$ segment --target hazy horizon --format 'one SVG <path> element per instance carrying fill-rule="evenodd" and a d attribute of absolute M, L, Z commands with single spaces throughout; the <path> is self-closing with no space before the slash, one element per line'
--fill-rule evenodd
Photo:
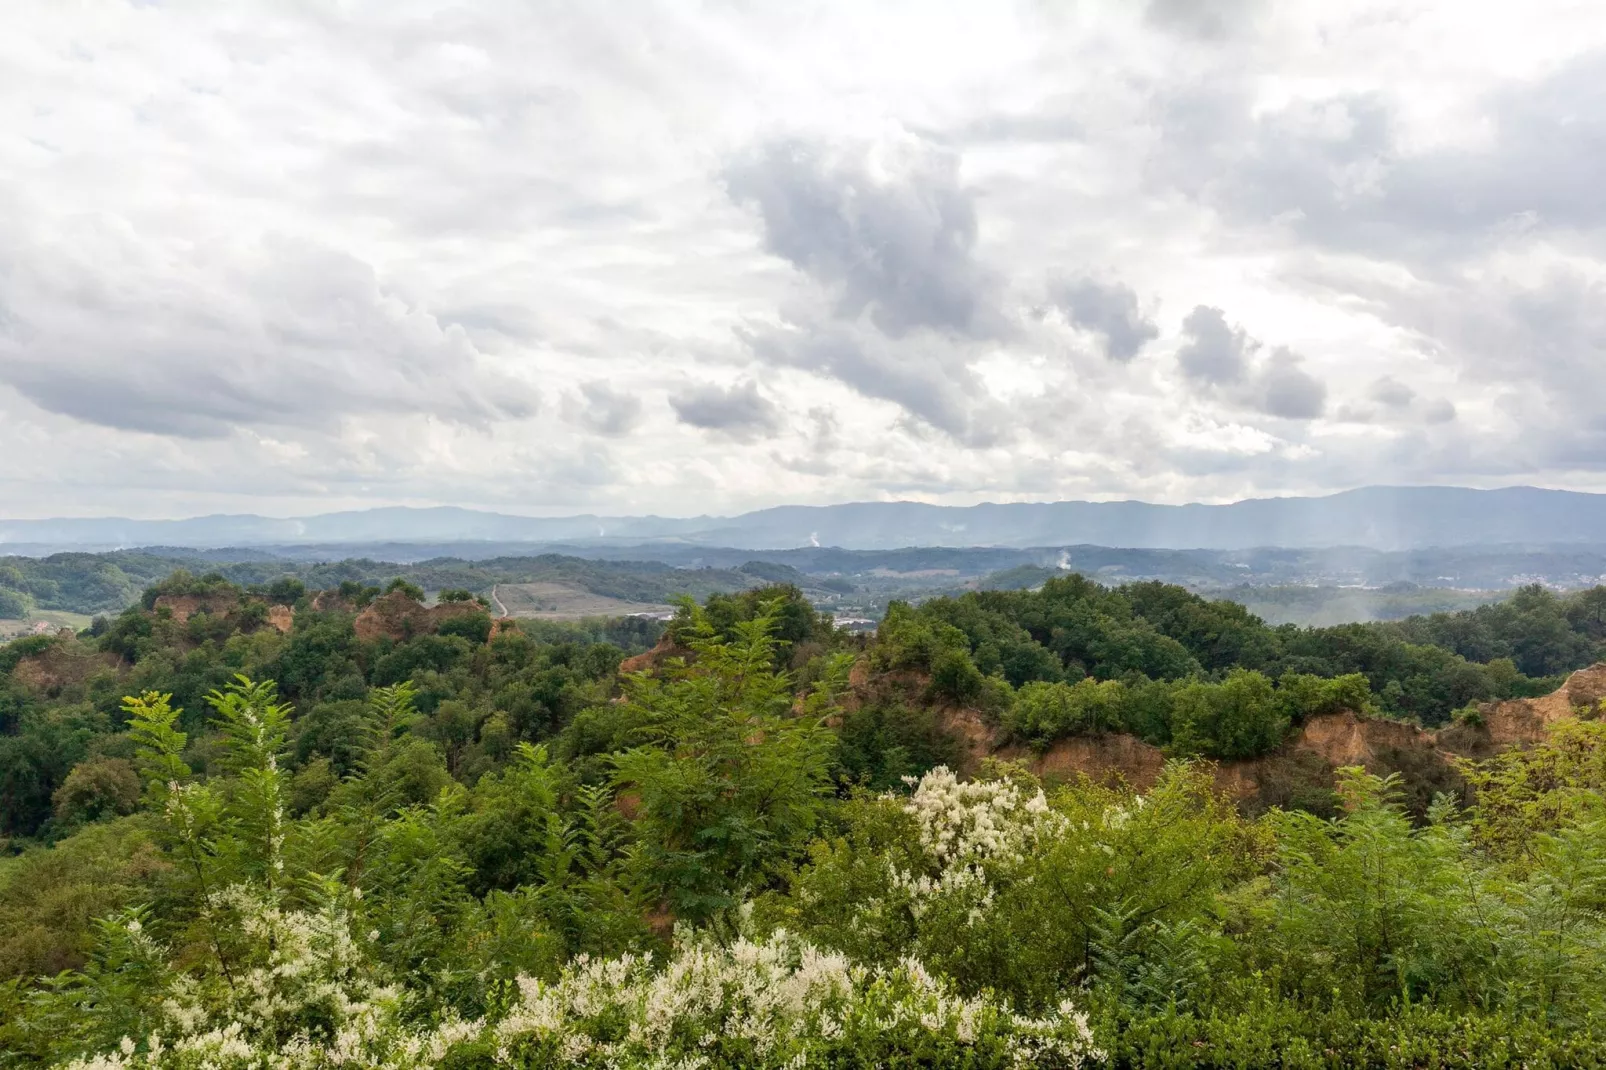
<path fill-rule="evenodd" d="M 959 502 L 933 502 L 915 498 L 891 498 L 809 502 L 779 501 L 734 513 L 696 512 L 617 513 L 578 512 L 553 509 L 538 512 L 522 511 L 515 505 L 493 508 L 461 505 L 448 502 L 421 505 L 401 503 L 367 503 L 348 508 L 324 508 L 308 513 L 278 513 L 254 511 L 138 515 L 99 513 L 87 508 L 83 512 L 30 516 L 0 515 L 0 521 L 37 522 L 63 520 L 123 520 L 155 522 L 247 517 L 290 521 L 349 512 L 459 510 L 530 519 L 561 519 L 579 516 L 616 517 L 649 517 L 678 520 L 717 519 L 791 507 L 816 508 L 868 505 L 925 505 L 960 509 L 994 505 L 1113 504 L 1137 504 L 1167 506 L 1220 506 L 1252 501 L 1329 498 L 1366 491 L 1387 490 L 1465 490 L 1488 491 L 1532 490 L 1582 494 L 1606 494 L 1606 490 L 1593 491 L 1515 483 L 1484 487 L 1455 484 L 1391 485 L 1366 484 L 1306 494 L 1273 494 L 1215 500 L 1198 499 L 1171 501 L 1115 497 L 1047 499 L 987 499 Z"/>
<path fill-rule="evenodd" d="M 1141 548 L 1367 547 L 1394 550 L 1431 547 L 1600 543 L 1606 524 L 1606 495 L 1517 487 L 1494 490 L 1440 487 L 1367 487 L 1329 496 L 1248 499 L 1224 505 L 1166 505 L 1127 500 L 993 503 L 963 507 L 911 502 L 861 502 L 824 506 L 790 505 L 733 515 L 666 516 L 573 514 L 544 518 L 442 506 L 429 509 L 385 508 L 275 518 L 252 514 L 217 514 L 183 519 L 143 520 L 115 517 L 33 520 L 0 519 L 0 547 L 24 547 L 16 552 L 43 553 L 66 548 L 303 546 L 503 544 L 515 546 L 681 542 L 711 547 L 766 549 L 813 546 L 876 549 L 904 547 L 1042 547 L 1084 545 Z"/>

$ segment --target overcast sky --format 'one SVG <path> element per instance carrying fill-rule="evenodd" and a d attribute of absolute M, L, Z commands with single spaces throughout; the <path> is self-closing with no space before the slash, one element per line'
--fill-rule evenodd
<path fill-rule="evenodd" d="M 1601 3 L 1138 2 L 493 3 L 12 0 L 0 38 L 0 516 L 300 513 L 379 504 L 453 504 L 535 514 L 732 512 L 784 502 L 913 499 L 947 503 L 1078 498 L 1217 501 L 1390 482 L 1606 488 L 1606 11 Z"/>

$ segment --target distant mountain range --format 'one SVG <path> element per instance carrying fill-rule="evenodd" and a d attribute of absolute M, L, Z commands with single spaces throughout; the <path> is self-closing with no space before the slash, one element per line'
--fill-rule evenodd
<path fill-rule="evenodd" d="M 1326 496 L 1252 499 L 1224 505 L 1162 505 L 1134 501 L 985 504 L 958 508 L 907 502 L 775 507 L 731 517 L 597 517 L 532 518 L 458 508 L 383 508 L 280 519 L 251 515 L 219 515 L 173 520 L 97 519 L 0 520 L 0 554 L 158 545 L 197 548 L 416 543 L 495 543 L 523 546 L 562 543 L 579 546 L 673 544 L 756 549 L 828 546 L 865 550 L 920 546 L 1042 547 L 1093 544 L 1110 547 L 1237 550 L 1258 547 L 1314 548 L 1352 546 L 1389 550 L 1508 544 L 1606 544 L 1606 495 L 1519 487 L 1491 490 L 1439 487 L 1369 487 Z"/>

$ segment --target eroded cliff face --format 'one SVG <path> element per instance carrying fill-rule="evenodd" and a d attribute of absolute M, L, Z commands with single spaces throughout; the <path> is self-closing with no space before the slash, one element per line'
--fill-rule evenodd
<path fill-rule="evenodd" d="M 1606 662 L 1573 673 L 1557 691 L 1543 697 L 1487 703 L 1482 708 L 1483 725 L 1454 724 L 1432 732 L 1407 724 L 1343 711 L 1311 717 L 1278 751 L 1253 759 L 1215 763 L 1216 787 L 1251 809 L 1292 803 L 1334 787 L 1338 768 L 1357 765 L 1379 775 L 1399 772 L 1406 782 L 1407 802 L 1421 808 L 1434 792 L 1461 788 L 1456 759 L 1479 757 L 1539 742 L 1559 719 L 1596 714 L 1606 699 Z M 1163 750 L 1121 733 L 1063 738 L 1041 752 L 1016 744 L 1001 745 L 998 729 L 976 710 L 951 707 L 939 710 L 943 727 L 959 743 L 962 773 L 974 774 L 988 757 L 1023 762 L 1032 773 L 1052 782 L 1085 776 L 1097 783 L 1123 782 L 1141 791 L 1152 785 L 1165 763 Z M 873 679 L 862 659 L 851 679 L 856 704 L 888 690 L 919 692 L 922 679 Z"/>
<path fill-rule="evenodd" d="M 673 658 L 690 658 L 692 651 L 675 644 L 666 631 L 653 648 L 643 653 L 625 659 L 620 663 L 618 671 L 622 674 L 655 671 L 667 661 Z"/>
<path fill-rule="evenodd" d="M 1541 738 L 1549 726 L 1562 719 L 1597 713 L 1606 695 L 1606 662 L 1573 672 L 1561 688 L 1547 696 L 1485 704 L 1481 711 L 1490 742 L 1499 749 L 1531 744 Z"/>
<path fill-rule="evenodd" d="M 435 632 L 445 620 L 484 612 L 481 606 L 473 602 L 444 602 L 432 607 L 425 607 L 398 590 L 377 598 L 354 619 L 354 629 L 358 639 L 367 642 L 384 636 L 399 642 L 421 635 Z"/>
<path fill-rule="evenodd" d="M 243 599 L 231 593 L 206 595 L 160 595 L 152 606 L 155 612 L 167 611 L 177 623 L 186 623 L 191 616 L 203 611 L 210 615 L 225 615 L 236 612 L 256 599 Z M 293 607 L 277 604 L 267 606 L 266 623 L 281 633 L 288 633 L 293 626 L 294 612 Z"/>
<path fill-rule="evenodd" d="M 185 623 L 190 616 L 203 611 L 212 615 L 226 614 L 238 608 L 240 600 L 237 595 L 230 593 L 205 595 L 161 595 L 155 599 L 153 609 L 158 612 L 168 610 L 176 622 Z"/>
<path fill-rule="evenodd" d="M 997 757 L 1008 760 L 1024 760 L 1035 775 L 1049 781 L 1062 781 L 1084 776 L 1097 783 L 1110 784 L 1118 781 L 1145 791 L 1161 773 L 1166 757 L 1161 749 L 1127 734 L 1112 733 L 1099 736 L 1073 737 L 1059 741 L 1040 754 L 1017 745 L 1006 747 L 997 752 Z"/>
<path fill-rule="evenodd" d="M 99 652 L 93 645 L 79 641 L 71 629 L 62 629 L 50 646 L 38 653 L 20 659 L 10 675 L 14 682 L 41 697 L 55 697 L 65 689 L 83 684 L 100 672 L 118 672 L 121 667 L 116 655 Z"/>

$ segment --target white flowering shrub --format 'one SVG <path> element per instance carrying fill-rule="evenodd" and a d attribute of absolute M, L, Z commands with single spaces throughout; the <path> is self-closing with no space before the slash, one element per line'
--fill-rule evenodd
<path fill-rule="evenodd" d="M 1167 771 L 1147 795 L 1080 782 L 1045 794 L 1032 779 L 1018 774 L 966 782 L 941 766 L 910 782 L 910 794 L 857 801 L 849 811 L 846 835 L 815 849 L 812 866 L 799 876 L 789 898 L 760 904 L 765 917 L 866 962 L 889 966 L 902 957 L 915 957 L 968 993 L 996 992 L 1018 1007 L 1042 1008 L 1100 978 L 1126 976 L 1128 962 L 1167 941 L 1176 944 L 1173 922 L 1197 914 L 1230 876 L 1246 873 L 1254 863 L 1254 834 L 1225 801 L 1215 797 L 1207 772 L 1179 765 Z"/>
<path fill-rule="evenodd" d="M 141 1037 L 124 1037 L 115 1049 L 65 1063 L 67 1070 L 228 1070 L 250 1068 L 305 1070 L 340 1067 L 429 1068 L 457 1053 L 513 1067 L 788 1067 L 878 1064 L 896 1057 L 925 1065 L 1070 1068 L 1096 1057 L 1086 1019 L 1067 1002 L 1041 1018 L 1023 1015 L 987 998 L 963 998 L 911 958 L 883 970 L 861 966 L 779 931 L 761 942 L 740 938 L 728 947 L 688 936 L 661 967 L 650 954 L 576 960 L 552 983 L 521 977 L 518 999 L 499 1021 L 469 1021 L 447 1014 L 428 1025 L 410 1023 L 405 993 L 370 978 L 362 942 L 350 933 L 350 919 L 337 908 L 318 913 L 279 910 L 239 888 L 224 893 L 264 952 L 259 961 L 219 983 L 198 984 L 180 973 L 159 996 L 159 1024 Z"/>
<path fill-rule="evenodd" d="M 934 862 L 945 867 L 979 865 L 992 861 L 1017 862 L 1045 823 L 1052 826 L 1054 819 L 1041 788 L 1028 792 L 1011 780 L 962 781 L 947 766 L 938 766 L 919 778 L 905 776 L 904 781 L 914 789 L 903 809 L 915 819 L 921 847 Z"/>
<path fill-rule="evenodd" d="M 919 778 L 905 777 L 913 792 L 906 798 L 885 797 L 896 805 L 904 821 L 913 825 L 912 834 L 880 857 L 886 873 L 885 894 L 868 899 L 854 921 L 862 929 L 893 933 L 904 914 L 944 942 L 957 935 L 970 942 L 985 939 L 979 931 L 989 924 L 997 890 L 1013 881 L 1018 870 L 1044 843 L 1062 831 L 1066 820 L 1051 809 L 1042 790 L 1007 779 L 963 781 L 951 770 L 941 765 Z M 918 940 L 911 950 L 923 957 L 934 948 Z"/>
<path fill-rule="evenodd" d="M 520 1004 L 494 1028 L 496 1061 L 521 1066 L 757 1068 L 884 1064 L 895 1057 L 915 1065 L 961 1065 L 973 1067 L 1075 1067 L 1096 1056 L 1086 1019 L 1067 1003 L 1042 1018 L 1020 1015 L 987 998 L 962 998 L 911 958 L 883 970 L 859 966 L 780 931 L 763 941 L 739 940 L 727 948 L 697 941 L 685 942 L 660 970 L 647 955 L 575 963 L 555 984 L 524 979 Z"/>
<path fill-rule="evenodd" d="M 233 917 L 238 939 L 254 951 L 248 960 L 199 980 L 186 973 L 169 974 L 164 991 L 148 994 L 147 1001 L 156 1007 L 155 1022 L 142 1037 L 125 1036 L 115 1049 L 65 1063 L 69 1070 L 132 1070 L 137 1067 L 224 1070 L 228 1068 L 429 1067 L 436 1065 L 453 1045 L 480 1034 L 484 1025 L 447 1016 L 438 1026 L 418 1027 L 407 1023 L 407 997 L 400 988 L 380 983 L 346 912 L 333 904 L 321 911 L 289 911 L 240 885 L 220 892 L 217 903 Z M 136 932 L 156 954 L 164 951 Z"/>

